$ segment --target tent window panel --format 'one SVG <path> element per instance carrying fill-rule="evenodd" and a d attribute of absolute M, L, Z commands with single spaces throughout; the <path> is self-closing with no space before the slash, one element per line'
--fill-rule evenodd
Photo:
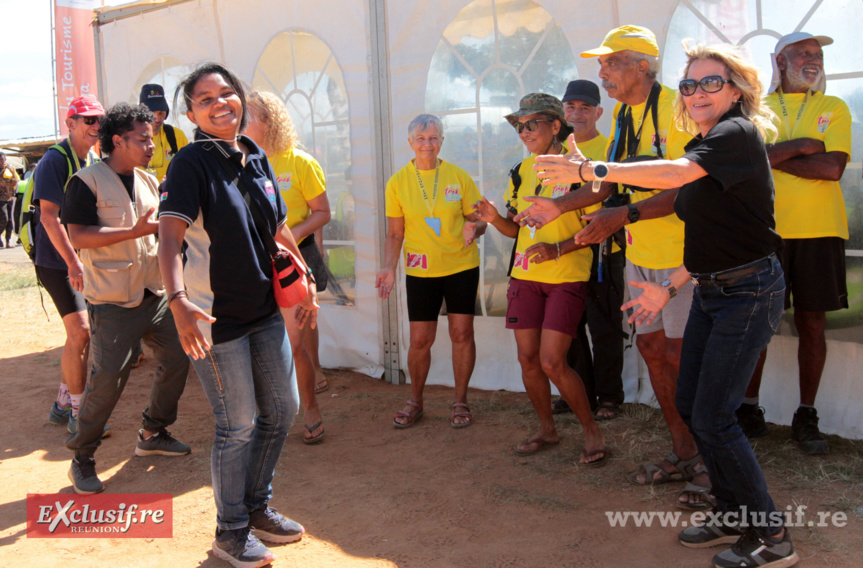
<path fill-rule="evenodd" d="M 338 305 L 353 305 L 355 301 L 354 201 L 351 178 L 351 141 L 349 104 L 342 70 L 331 50 L 319 37 L 307 32 L 285 31 L 274 38 L 264 51 L 257 65 L 253 83 L 255 89 L 277 93 L 285 103 L 299 136 L 301 148 L 313 156 L 322 165 L 327 181 L 327 193 L 331 211 L 331 222 L 323 228 L 323 245 L 326 252 L 325 262 L 333 275 L 328 290 L 320 295 L 320 302 Z"/>

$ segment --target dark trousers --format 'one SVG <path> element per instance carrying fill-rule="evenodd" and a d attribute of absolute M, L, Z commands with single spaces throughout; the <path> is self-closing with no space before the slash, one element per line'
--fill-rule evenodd
<path fill-rule="evenodd" d="M 14 229 L 13 208 L 14 210 L 14 199 L 7 201 L 0 201 L 0 237 L 5 230 L 5 241 L 10 241 L 11 235 Z"/>
<path fill-rule="evenodd" d="M 93 454 L 101 442 L 102 431 L 122 393 L 130 375 L 133 351 L 142 338 L 152 349 L 159 364 L 151 390 L 148 408 L 144 409 L 142 424 L 145 429 L 155 431 L 173 424 L 177 417 L 178 401 L 184 390 L 190 362 L 180 343 L 171 311 L 167 306 L 166 298 L 147 294 L 139 306 L 132 308 L 124 308 L 111 304 L 87 305 L 91 331 L 91 351 L 93 358 L 93 366 L 87 381 L 78 416 L 78 431 L 65 444 L 77 454 Z"/>
<path fill-rule="evenodd" d="M 621 251 L 609 255 L 603 260 L 608 263 L 603 268 L 603 282 L 598 282 L 598 247 L 594 244 L 594 256 L 588 290 L 585 314 L 580 324 L 578 339 L 572 342 L 567 357 L 568 362 L 582 378 L 592 410 L 596 411 L 597 403 L 621 404 L 624 400 L 622 380 L 624 343 L 622 333 L 622 313 L 619 309 L 623 302 L 625 254 Z M 593 347 L 591 351 L 585 328 L 589 329 Z"/>

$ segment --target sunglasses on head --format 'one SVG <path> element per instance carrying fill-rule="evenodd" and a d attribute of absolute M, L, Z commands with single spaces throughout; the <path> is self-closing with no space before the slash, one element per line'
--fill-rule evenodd
<path fill-rule="evenodd" d="M 76 115 L 72 117 L 73 119 L 78 120 L 78 119 L 83 120 L 83 121 L 86 125 L 91 126 L 97 123 L 98 121 L 98 117 L 93 116 L 89 117 L 85 117 L 78 115 Z"/>
<path fill-rule="evenodd" d="M 733 82 L 717 75 L 704 77 L 699 81 L 692 79 L 687 79 L 679 81 L 679 91 L 684 96 L 689 96 L 694 95 L 699 85 L 705 93 L 713 93 L 721 91 L 725 84 L 733 84 Z"/>
<path fill-rule="evenodd" d="M 525 130 L 529 132 L 533 132 L 537 130 L 539 122 L 552 122 L 547 119 L 532 119 L 525 122 L 517 122 L 513 123 L 513 126 L 516 130 L 519 135 Z"/>

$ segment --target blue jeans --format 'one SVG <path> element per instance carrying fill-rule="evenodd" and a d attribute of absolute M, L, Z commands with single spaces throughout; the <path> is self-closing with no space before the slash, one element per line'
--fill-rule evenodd
<path fill-rule="evenodd" d="M 742 402 L 760 354 L 778 328 L 784 307 L 785 282 L 781 267 L 775 255 L 734 269 L 760 265 L 762 269 L 729 285 L 708 282 L 696 287 L 683 341 L 676 397 L 677 410 L 692 433 L 710 477 L 713 492 L 720 510 L 745 514 L 747 522 L 767 536 L 781 531 L 782 522 L 767 491 L 765 478 L 751 446 L 737 422 L 735 411 Z"/>
<path fill-rule="evenodd" d="M 250 329 L 249 333 L 239 338 L 212 346 L 206 358 L 192 361 L 215 416 L 215 435 L 211 457 L 212 484 L 217 510 L 217 526 L 224 531 L 248 526 L 250 511 L 266 504 L 272 496 L 272 482 L 274 471 L 289 429 L 298 410 L 299 400 L 295 373 L 290 346 L 281 315 L 277 310 L 272 316 Z"/>

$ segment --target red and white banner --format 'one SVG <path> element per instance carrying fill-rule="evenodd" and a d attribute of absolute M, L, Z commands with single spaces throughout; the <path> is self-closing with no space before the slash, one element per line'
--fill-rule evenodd
<path fill-rule="evenodd" d="M 94 495 L 58 494 L 27 494 L 27 538 L 171 538 L 173 534 L 172 494 L 113 494 L 103 493 Z"/>
<path fill-rule="evenodd" d="M 57 101 L 60 132 L 63 137 L 69 134 L 64 123 L 69 104 L 74 98 L 86 94 L 98 96 L 94 33 L 92 25 L 94 14 L 93 10 L 104 5 L 104 0 L 55 0 L 54 5 L 56 80 Z"/>

